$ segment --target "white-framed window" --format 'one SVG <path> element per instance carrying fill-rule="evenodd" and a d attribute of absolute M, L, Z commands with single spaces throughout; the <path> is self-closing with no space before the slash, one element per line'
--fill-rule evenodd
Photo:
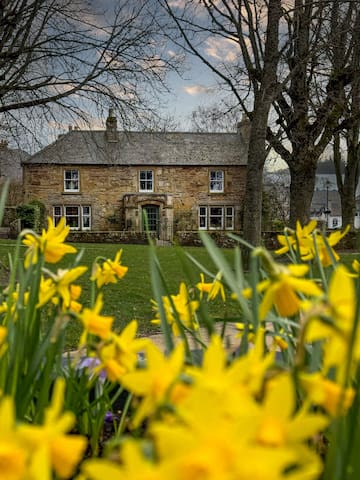
<path fill-rule="evenodd" d="M 332 221 L 332 226 L 333 228 L 337 228 L 339 226 L 339 222 L 338 218 L 333 218 Z"/>
<path fill-rule="evenodd" d="M 199 229 L 206 230 L 234 230 L 234 206 L 210 206 L 199 206 L 198 212 L 199 214 Z"/>
<path fill-rule="evenodd" d="M 85 205 L 54 205 L 53 208 L 53 217 L 54 225 L 57 225 L 62 217 L 65 217 L 65 223 L 70 226 L 70 229 L 75 230 L 91 230 L 91 206 Z"/>
<path fill-rule="evenodd" d="M 233 230 L 234 228 L 234 207 L 232 206 L 225 206 L 225 218 L 224 225 L 226 230 Z"/>
<path fill-rule="evenodd" d="M 64 170 L 64 192 L 79 192 L 80 190 L 80 179 L 79 170 L 70 169 L 68 170 Z"/>
<path fill-rule="evenodd" d="M 61 219 L 63 215 L 63 210 L 62 206 L 59 206 L 57 205 L 53 207 L 53 221 L 55 226 L 58 224 Z"/>
<path fill-rule="evenodd" d="M 218 229 L 222 230 L 223 229 L 224 217 L 224 208 L 222 207 L 214 206 L 210 206 L 209 209 L 209 213 L 208 220 L 209 228 L 210 230 L 214 229 Z"/>
<path fill-rule="evenodd" d="M 207 230 L 207 207 L 205 206 L 199 206 L 199 229 Z"/>
<path fill-rule="evenodd" d="M 224 192 L 224 171 L 222 170 L 211 170 L 209 176 L 209 189 L 210 193 L 219 193 Z"/>
<path fill-rule="evenodd" d="M 154 178 L 153 171 L 151 170 L 141 170 L 139 173 L 139 191 L 142 192 L 153 192 L 154 190 Z"/>

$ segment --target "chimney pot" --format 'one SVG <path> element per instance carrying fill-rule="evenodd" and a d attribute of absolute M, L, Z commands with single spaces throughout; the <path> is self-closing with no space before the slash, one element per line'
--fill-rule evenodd
<path fill-rule="evenodd" d="M 237 123 L 237 131 L 241 137 L 245 144 L 248 144 L 250 139 L 251 123 L 251 122 L 248 117 L 244 114 L 243 113 L 241 121 Z"/>
<path fill-rule="evenodd" d="M 115 109 L 111 108 L 110 107 L 108 117 L 106 121 L 106 137 L 108 142 L 117 142 L 118 140 L 117 123 L 117 119 L 115 115 L 114 110 Z"/>

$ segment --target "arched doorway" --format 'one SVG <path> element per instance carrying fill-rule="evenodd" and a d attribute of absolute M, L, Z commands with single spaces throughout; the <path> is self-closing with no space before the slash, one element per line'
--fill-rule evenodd
<path fill-rule="evenodd" d="M 158 205 L 147 204 L 142 206 L 143 230 L 144 232 L 146 228 L 151 232 L 156 233 L 157 238 L 159 238 L 160 228 L 160 210 Z"/>

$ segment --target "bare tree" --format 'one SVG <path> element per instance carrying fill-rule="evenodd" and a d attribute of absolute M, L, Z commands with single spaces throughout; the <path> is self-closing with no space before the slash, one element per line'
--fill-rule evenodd
<path fill-rule="evenodd" d="M 191 126 L 193 131 L 198 132 L 226 132 L 230 133 L 236 131 L 239 120 L 242 115 L 242 111 L 238 108 L 226 105 L 226 103 L 217 103 L 206 107 L 204 106 L 200 106 L 191 113 Z"/>
<path fill-rule="evenodd" d="M 270 107 L 277 93 L 277 70 L 279 58 L 279 26 L 282 13 L 280 0 L 261 1 L 257 0 L 242 0 L 235 2 L 231 0 L 189 0 L 182 9 L 172 5 L 168 0 L 158 0 L 172 18 L 181 37 L 184 50 L 200 59 L 218 77 L 223 89 L 227 89 L 233 96 L 235 105 L 239 105 L 251 121 L 246 188 L 243 221 L 244 238 L 255 246 L 260 243 L 261 233 L 262 175 L 267 152 L 266 145 L 266 132 Z M 229 62 L 212 58 L 205 51 L 206 42 L 214 40 L 232 46 L 236 56 Z"/>
<path fill-rule="evenodd" d="M 344 98 L 345 110 L 343 119 L 340 119 L 339 125 L 335 132 L 333 147 L 338 189 L 341 201 L 342 217 L 343 225 L 349 225 L 353 228 L 356 209 L 356 190 L 359 179 L 360 169 L 360 62 L 360 8 L 358 8 L 352 34 L 352 50 L 351 67 L 353 71 L 358 73 L 354 75 L 350 88 L 344 92 Z M 341 138 L 345 140 L 346 149 L 345 160 L 345 172 L 343 177 L 341 171 L 342 154 L 341 153 Z"/>
<path fill-rule="evenodd" d="M 294 9 L 286 14 L 288 43 L 285 51 L 283 67 L 288 73 L 289 82 L 284 84 L 274 104 L 277 115 L 277 130 L 268 128 L 268 139 L 272 146 L 288 165 L 291 177 L 290 190 L 290 224 L 294 226 L 298 219 L 303 223 L 309 220 L 310 207 L 314 189 L 317 163 L 321 155 L 329 144 L 336 127 L 345 110 L 344 90 L 354 79 L 355 71 L 350 62 L 353 45 L 349 39 L 352 35 L 354 23 L 355 2 L 335 0 L 319 2 L 314 0 L 295 0 Z"/>
<path fill-rule="evenodd" d="M 30 122 L 36 118 L 36 123 L 40 120 L 64 122 L 70 117 L 77 119 L 88 120 L 97 108 L 104 109 L 110 105 L 115 107 L 125 127 L 146 117 L 160 108 L 159 94 L 167 88 L 165 76 L 168 70 L 179 66 L 179 57 L 170 53 L 163 35 L 166 30 L 166 19 L 156 12 L 152 3 L 145 0 L 118 0 L 114 2 L 92 2 L 84 0 L 0 0 L 0 112 L 2 125 L 22 126 L 29 131 L 33 128 Z M 112 5 L 111 9 L 105 10 L 101 5 Z"/>

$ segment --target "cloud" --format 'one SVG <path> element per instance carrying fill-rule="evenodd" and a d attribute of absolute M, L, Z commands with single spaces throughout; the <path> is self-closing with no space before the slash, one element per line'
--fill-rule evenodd
<path fill-rule="evenodd" d="M 194 86 L 189 86 L 183 87 L 183 90 L 189 95 L 194 96 L 206 93 L 209 93 L 211 90 L 211 88 L 203 85 L 192 85 Z"/>
<path fill-rule="evenodd" d="M 233 41 L 229 39 L 220 39 L 217 37 L 212 37 L 207 39 L 206 43 L 205 52 L 208 56 L 217 60 L 222 61 L 230 62 L 231 63 L 235 61 L 239 54 L 238 49 L 238 45 Z"/>
<path fill-rule="evenodd" d="M 186 1 L 184 0 L 170 0 L 169 2 L 169 6 L 175 8 L 184 8 L 186 4 Z"/>

